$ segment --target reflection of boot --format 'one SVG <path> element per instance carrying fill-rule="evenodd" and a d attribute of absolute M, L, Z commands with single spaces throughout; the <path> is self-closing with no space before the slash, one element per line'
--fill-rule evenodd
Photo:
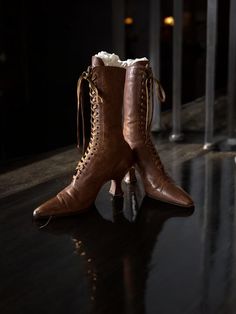
<path fill-rule="evenodd" d="M 113 313 L 117 314 L 124 313 L 124 301 L 120 300 L 124 298 L 123 283 L 123 268 L 121 259 L 123 255 L 124 248 L 122 244 L 125 239 L 122 232 L 129 238 L 132 236 L 132 225 L 122 217 L 121 208 L 113 209 L 121 214 L 116 213 L 116 223 L 109 222 L 101 217 L 96 210 L 90 211 L 84 214 L 82 219 L 79 217 L 69 217 L 62 219 L 52 219 L 48 225 L 40 230 L 59 235 L 65 234 L 69 234 L 72 238 L 75 247 L 75 251 L 80 257 L 81 262 L 84 266 L 84 271 L 87 278 L 87 283 L 84 289 L 88 286 L 89 297 L 91 302 L 88 306 L 90 309 L 89 313 L 99 313 L 108 314 Z M 109 310 L 114 307 L 114 312 Z M 127 246 L 124 242 L 125 248 Z"/>
<path fill-rule="evenodd" d="M 126 287 L 126 303 L 127 313 L 138 314 L 145 314 L 145 293 L 147 286 L 147 280 L 149 276 L 149 272 L 151 260 L 153 254 L 153 250 L 158 240 L 159 235 L 163 229 L 165 222 L 172 217 L 185 217 L 190 216 L 193 212 L 193 208 L 183 208 L 151 199 L 147 197 L 143 200 L 141 208 L 138 214 L 136 222 L 134 225 L 135 231 L 134 230 L 135 237 L 129 244 L 123 259 Z"/>
<path fill-rule="evenodd" d="M 132 165 L 132 153 L 130 148 L 123 138 L 122 126 L 123 89 L 124 87 L 125 69 L 111 66 L 104 66 L 103 61 L 94 56 L 92 60 L 92 67 L 82 74 L 79 81 L 78 88 L 79 90 L 83 79 L 89 83 L 91 100 L 92 121 L 90 142 L 85 153 L 79 162 L 77 168 L 77 172 L 69 186 L 68 186 L 55 197 L 45 203 L 34 211 L 34 217 L 38 218 L 52 216 L 64 216 L 78 213 L 86 210 L 92 205 L 102 185 L 109 180 L 113 180 L 110 192 L 114 195 L 118 194 L 122 194 L 121 186 L 121 182 L 125 174 Z M 80 90 L 78 92 L 80 100 Z"/>
<path fill-rule="evenodd" d="M 56 234 L 70 234 L 73 239 L 77 253 L 81 256 L 81 260 L 85 261 L 85 271 L 88 278 L 91 302 L 90 307 L 90 313 L 117 314 L 133 313 L 138 314 L 144 314 L 144 297 L 146 281 L 148 274 L 148 270 L 153 248 L 156 243 L 158 235 L 162 229 L 166 220 L 174 216 L 186 216 L 192 213 L 187 209 L 184 211 L 176 206 L 164 204 L 167 207 L 163 210 L 162 203 L 145 198 L 141 208 L 134 223 L 129 223 L 122 215 L 121 207 L 123 202 L 114 202 L 113 206 L 119 206 L 113 209 L 116 215 L 115 224 L 105 220 L 95 211 L 88 212 L 82 220 L 78 217 L 73 219 L 69 218 L 61 220 L 51 220 L 47 228 L 41 229 Z"/>
<path fill-rule="evenodd" d="M 164 92 L 158 82 L 153 78 L 151 69 L 149 65 L 148 61 L 141 61 L 127 67 L 126 74 L 124 97 L 124 135 L 126 140 L 135 153 L 136 163 L 137 168 L 141 175 L 147 195 L 155 199 L 185 207 L 189 207 L 193 206 L 193 202 L 190 196 L 173 182 L 171 178 L 166 173 L 159 156 L 152 142 L 150 134 L 150 128 L 152 117 L 153 105 L 151 99 L 151 95 L 153 83 L 157 83 L 159 93 L 163 99 L 164 97 Z M 134 177 L 133 172 L 130 176 Z"/>

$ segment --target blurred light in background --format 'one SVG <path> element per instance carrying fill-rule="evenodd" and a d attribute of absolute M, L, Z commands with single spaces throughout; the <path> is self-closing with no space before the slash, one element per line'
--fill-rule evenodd
<path fill-rule="evenodd" d="M 124 20 L 124 24 L 129 25 L 133 24 L 134 21 L 132 17 L 126 17 Z"/>
<path fill-rule="evenodd" d="M 173 16 L 169 16 L 164 18 L 164 23 L 165 25 L 174 26 L 174 17 Z"/>

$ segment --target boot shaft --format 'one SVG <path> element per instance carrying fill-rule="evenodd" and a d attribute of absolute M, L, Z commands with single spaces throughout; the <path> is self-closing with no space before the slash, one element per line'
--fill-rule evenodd
<path fill-rule="evenodd" d="M 124 134 L 125 138 L 130 145 L 141 143 L 143 142 L 145 137 L 146 131 L 146 125 L 147 101 L 148 93 L 147 89 L 148 87 L 146 79 L 150 76 L 150 69 L 148 66 L 148 61 L 140 61 L 131 66 L 127 67 L 126 72 L 124 95 Z"/>
<path fill-rule="evenodd" d="M 97 104 L 98 115 L 95 122 L 99 124 L 100 130 L 100 134 L 103 140 L 107 142 L 111 142 L 114 141 L 114 137 L 117 140 L 123 139 L 122 128 L 122 119 L 123 97 L 124 92 L 125 72 L 124 68 L 109 66 L 105 66 L 102 61 L 102 60 L 96 57 L 92 57 L 92 62 L 91 75 L 94 83 L 98 90 L 98 94 L 102 101 Z"/>

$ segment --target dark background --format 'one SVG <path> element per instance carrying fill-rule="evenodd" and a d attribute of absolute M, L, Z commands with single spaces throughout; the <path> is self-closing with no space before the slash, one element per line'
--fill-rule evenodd
<path fill-rule="evenodd" d="M 102 50 L 113 52 L 112 23 L 112 1 L 82 1 L 70 0 L 62 2 L 53 0 L 36 2 L 27 0 L 0 0 L 0 132 L 1 136 L 0 157 L 1 165 L 10 164 L 12 161 L 76 143 L 76 86 L 79 75 L 89 64 L 92 55 Z M 204 95 L 206 42 L 206 1 L 202 0 L 185 1 L 184 9 L 183 46 L 183 104 Z M 125 7 L 125 15 L 133 17 L 135 23 L 125 26 L 125 50 L 126 58 L 149 56 L 149 1 L 139 0 L 126 0 Z M 217 60 L 216 91 L 221 93 L 225 91 L 227 72 L 228 18 L 229 2 L 221 0 L 219 4 L 219 22 Z M 161 80 L 168 96 L 166 105 L 163 110 L 171 110 L 172 64 L 172 26 L 166 26 L 162 22 L 161 33 Z M 172 15 L 172 1 L 166 0 L 162 2 L 161 12 L 162 20 L 167 16 Z"/>

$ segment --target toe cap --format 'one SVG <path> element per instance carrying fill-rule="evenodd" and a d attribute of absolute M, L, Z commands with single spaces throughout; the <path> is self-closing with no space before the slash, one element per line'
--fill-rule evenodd
<path fill-rule="evenodd" d="M 163 190 L 163 191 L 165 194 L 165 196 L 170 200 L 168 201 L 179 206 L 186 207 L 193 207 L 194 205 L 194 203 L 190 195 L 186 192 L 180 187 L 172 183 L 168 184 L 167 184 Z"/>
<path fill-rule="evenodd" d="M 51 216 L 55 216 L 60 215 L 61 212 L 65 210 L 62 209 L 62 205 L 57 197 L 54 197 L 40 206 L 34 210 L 33 214 L 33 218 L 35 219 L 46 218 Z"/>
<path fill-rule="evenodd" d="M 183 207 L 194 207 L 194 203 L 190 195 L 186 192 L 180 187 L 175 184 L 175 183 L 171 181 L 167 181 L 162 188 L 155 188 L 153 187 L 146 189 L 146 192 L 149 197 L 171 204 Z"/>

